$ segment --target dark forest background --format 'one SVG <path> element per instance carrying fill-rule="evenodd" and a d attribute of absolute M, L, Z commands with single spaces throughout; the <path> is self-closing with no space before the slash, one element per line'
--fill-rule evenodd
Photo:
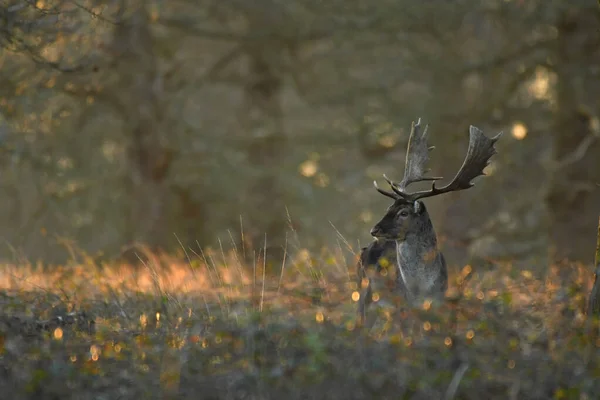
<path fill-rule="evenodd" d="M 244 240 L 246 248 L 263 249 L 266 233 L 268 254 L 278 258 L 292 230 L 311 251 L 338 245 L 341 235 L 355 247 L 370 241 L 369 230 L 390 203 L 373 189 L 372 181 L 385 173 L 393 179 L 401 178 L 410 123 L 420 117 L 430 125 L 434 173 L 450 178 L 458 170 L 467 149 L 469 124 L 480 127 L 489 135 L 505 131 L 487 178 L 481 178 L 473 189 L 427 201 L 450 264 L 487 259 L 520 261 L 539 269 L 564 258 L 592 262 L 600 200 L 600 10 L 594 1 L 526 0 L 337 1 L 283 0 L 29 1 L 3 0 L 0 14 L 0 256 L 8 261 L 18 257 L 60 264 L 70 257 L 67 242 L 105 259 L 119 256 L 133 242 L 169 251 L 185 246 L 212 246 Z"/>

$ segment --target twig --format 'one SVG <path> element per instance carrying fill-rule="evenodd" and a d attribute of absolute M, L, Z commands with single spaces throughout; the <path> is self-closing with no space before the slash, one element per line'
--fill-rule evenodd
<path fill-rule="evenodd" d="M 243 222 L 242 215 L 240 215 L 240 228 L 242 247 L 242 257 L 245 262 L 246 260 L 245 244 L 244 237 Z"/>
<path fill-rule="evenodd" d="M 284 251 L 281 269 L 280 278 L 278 283 L 278 287 L 277 292 L 279 293 L 281 286 L 284 272 L 286 259 L 287 255 L 287 250 L 288 236 L 286 231 L 285 238 Z"/>
<path fill-rule="evenodd" d="M 445 393 L 444 400 L 452 400 L 455 396 L 461 381 L 465 373 L 469 367 L 468 363 L 462 363 L 455 373 Z"/>
<path fill-rule="evenodd" d="M 342 240 L 347 247 L 350 252 L 354 253 L 354 251 L 352 247 L 349 243 L 345 238 L 334 225 L 330 220 L 329 222 L 332 227 L 333 227 L 337 234 Z"/>
<path fill-rule="evenodd" d="M 263 250 L 263 266 L 262 283 L 261 298 L 259 307 L 259 311 L 262 312 L 263 308 L 264 295 L 265 291 L 265 287 L 266 267 L 266 256 L 267 238 L 267 234 L 265 233 L 264 247 Z"/>
<path fill-rule="evenodd" d="M 239 255 L 238 249 L 232 234 L 230 230 L 228 230 L 228 232 L 234 251 L 235 258 L 237 262 L 238 269 L 240 276 L 242 285 L 243 285 L 244 279 L 244 273 L 243 268 Z"/>
<path fill-rule="evenodd" d="M 220 250 L 223 260 L 224 265 L 227 270 L 229 270 L 229 268 L 224 252 L 221 239 L 218 236 L 218 241 L 220 249 Z"/>
<path fill-rule="evenodd" d="M 593 286 L 589 297 L 588 304 L 587 314 L 596 316 L 600 314 L 600 216 L 598 221 L 597 240 L 594 261 L 595 273 Z"/>
<path fill-rule="evenodd" d="M 528 43 L 525 45 L 512 50 L 500 53 L 500 55 L 494 58 L 485 60 L 482 62 L 475 64 L 467 65 L 461 72 L 465 74 L 476 72 L 481 72 L 496 68 L 500 68 L 519 59 L 524 56 L 527 57 L 537 50 L 543 49 L 551 43 L 551 40 L 543 39 L 532 43 Z"/>
<path fill-rule="evenodd" d="M 204 256 L 204 254 L 202 251 L 201 247 L 200 246 L 201 255 L 197 253 L 194 249 L 190 248 L 190 250 L 196 257 L 205 259 L 204 260 L 204 262 L 207 268 L 208 276 L 213 286 L 215 285 L 215 281 L 213 277 L 211 272 L 209 263 L 208 262 Z"/>
<path fill-rule="evenodd" d="M 582 140 L 575 150 L 564 157 L 562 159 L 551 164 L 550 168 L 554 171 L 565 167 L 573 164 L 579 161 L 584 158 L 587 152 L 591 145 L 595 143 L 598 138 L 599 137 L 593 134 L 589 134 Z"/>
<path fill-rule="evenodd" d="M 256 254 L 254 250 L 253 252 L 253 291 L 255 290 L 256 282 Z"/>
<path fill-rule="evenodd" d="M 196 279 L 196 273 L 192 265 L 191 259 L 185 247 L 175 232 L 173 232 L 173 233 L 176 238 L 176 239 L 184 252 L 184 254 L 187 260 L 193 275 L 194 275 L 194 279 Z"/>
<path fill-rule="evenodd" d="M 210 267 L 211 263 L 214 271 L 216 275 L 220 287 L 223 287 L 223 282 L 220 275 L 216 264 L 211 254 L 208 255 L 208 260 L 207 258 L 204 253 L 198 241 L 197 242 L 197 243 L 201 252 L 202 256 L 207 264 L 207 267 Z"/>

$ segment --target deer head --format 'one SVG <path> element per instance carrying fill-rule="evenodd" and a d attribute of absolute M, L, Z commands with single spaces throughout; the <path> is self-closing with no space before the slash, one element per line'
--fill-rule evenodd
<path fill-rule="evenodd" d="M 391 240 L 404 241 L 408 233 L 414 233 L 417 235 L 423 234 L 432 228 L 425 205 L 422 201 L 407 202 L 400 199 L 395 201 L 388 209 L 383 218 L 372 228 L 370 232 L 373 237 L 386 240 Z"/>
<path fill-rule="evenodd" d="M 436 182 L 444 178 L 425 176 L 429 171 L 426 167 L 429 157 L 429 152 L 435 148 L 427 145 L 428 126 L 421 130 L 420 118 L 415 125 L 413 121 L 406 156 L 404 178 L 399 182 L 395 182 L 382 175 L 392 190 L 388 191 L 382 189 L 374 182 L 375 189 L 382 194 L 393 199 L 394 203 L 390 206 L 382 219 L 375 225 L 371 231 L 372 236 L 383 239 L 401 241 L 405 240 L 408 235 L 416 235 L 426 241 L 428 234 L 435 234 L 425 206 L 421 199 L 435 196 L 450 192 L 464 190 L 474 186 L 473 179 L 484 174 L 483 170 L 489 163 L 490 158 L 496 153 L 494 145 L 501 136 L 502 132 L 492 138 L 486 137 L 480 129 L 470 125 L 470 141 L 465 159 L 457 174 L 451 182 L 442 187 L 436 187 Z M 431 189 L 409 193 L 406 188 L 411 184 L 424 181 L 432 181 Z"/>

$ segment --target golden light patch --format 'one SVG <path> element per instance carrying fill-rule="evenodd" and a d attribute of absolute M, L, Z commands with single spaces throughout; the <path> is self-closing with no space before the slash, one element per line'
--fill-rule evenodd
<path fill-rule="evenodd" d="M 144 329 L 147 325 L 147 318 L 146 314 L 141 314 L 139 320 L 140 318 L 140 324 Z"/>
<path fill-rule="evenodd" d="M 462 275 L 465 276 L 469 275 L 472 271 L 472 267 L 468 264 L 464 266 L 461 272 Z"/>
<path fill-rule="evenodd" d="M 63 332 L 62 328 L 58 327 L 54 330 L 53 334 L 54 338 L 58 340 L 62 339 L 63 336 Z"/>
<path fill-rule="evenodd" d="M 432 304 L 431 300 L 425 300 L 423 303 L 423 304 L 422 308 L 426 311 L 430 310 Z"/>
<path fill-rule="evenodd" d="M 303 176 L 308 177 L 313 177 L 317 172 L 318 170 L 318 166 L 315 160 L 307 160 L 306 161 L 301 164 L 300 163 L 299 170 L 300 172 Z"/>
<path fill-rule="evenodd" d="M 528 270 L 525 270 L 521 272 L 521 274 L 524 278 L 529 279 L 531 279 L 533 276 L 532 272 Z"/>
<path fill-rule="evenodd" d="M 444 344 L 448 347 L 452 346 L 452 342 L 453 343 L 451 338 L 450 337 L 446 337 L 444 340 Z"/>
<path fill-rule="evenodd" d="M 99 358 L 100 352 L 100 347 L 97 345 L 92 345 L 90 348 L 91 359 L 96 362 Z"/>
<path fill-rule="evenodd" d="M 360 297 L 360 293 L 358 291 L 354 291 L 352 294 L 352 300 L 355 302 L 359 301 Z"/>
<path fill-rule="evenodd" d="M 514 138 L 518 140 L 522 140 L 527 136 L 528 130 L 526 126 L 522 123 L 520 122 L 516 122 L 518 123 L 513 124 L 512 128 L 511 133 Z"/>
<path fill-rule="evenodd" d="M 531 81 L 529 85 L 528 90 L 531 95 L 537 99 L 550 99 L 551 90 L 551 79 L 552 75 L 548 69 L 541 67 L 537 67 L 535 73 L 535 78 Z"/>
<path fill-rule="evenodd" d="M 376 302 L 380 300 L 380 296 L 379 293 L 375 292 L 377 293 L 373 293 L 372 298 L 374 302 Z"/>
<path fill-rule="evenodd" d="M 321 312 L 317 312 L 315 318 L 318 323 L 322 323 L 324 320 L 324 314 Z"/>
<path fill-rule="evenodd" d="M 475 334 L 473 330 L 469 330 L 466 334 L 466 338 L 470 340 L 475 336 Z"/>
<path fill-rule="evenodd" d="M 423 329 L 426 331 L 430 331 L 432 326 L 430 322 L 426 321 L 423 325 Z"/>

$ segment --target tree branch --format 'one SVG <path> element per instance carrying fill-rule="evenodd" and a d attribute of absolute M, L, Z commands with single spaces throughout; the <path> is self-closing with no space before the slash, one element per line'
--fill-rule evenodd
<path fill-rule="evenodd" d="M 533 51 L 544 49 L 553 41 L 549 39 L 543 39 L 525 45 L 504 53 L 502 53 L 498 56 L 484 61 L 466 66 L 462 71 L 463 74 L 486 71 L 492 69 L 502 67 L 516 60 L 522 61 L 523 58 L 529 56 Z"/>
<path fill-rule="evenodd" d="M 568 154 L 558 161 L 553 162 L 550 166 L 551 171 L 555 171 L 561 169 L 565 167 L 573 164 L 583 159 L 587 153 L 588 149 L 598 140 L 598 136 L 592 133 L 590 133 L 583 139 L 574 151 Z"/>

